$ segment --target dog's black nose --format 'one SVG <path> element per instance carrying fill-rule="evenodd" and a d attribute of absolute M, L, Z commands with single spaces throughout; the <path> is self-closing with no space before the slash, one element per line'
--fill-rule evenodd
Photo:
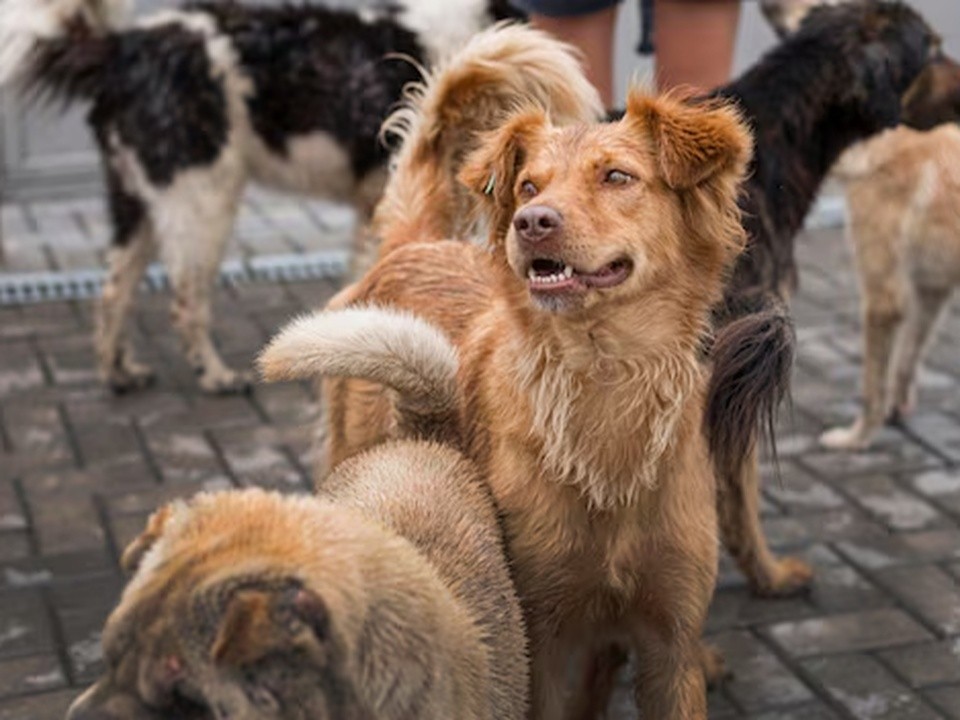
<path fill-rule="evenodd" d="M 558 235 L 563 225 L 563 218 L 559 212 L 545 205 L 533 205 L 525 208 L 516 214 L 513 221 L 514 227 L 521 240 L 531 244 L 539 243 Z"/>

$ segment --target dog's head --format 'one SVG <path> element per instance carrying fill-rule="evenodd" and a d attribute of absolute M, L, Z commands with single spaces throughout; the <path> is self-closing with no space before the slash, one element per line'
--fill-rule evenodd
<path fill-rule="evenodd" d="M 781 35 L 795 34 L 794 47 L 806 47 L 808 52 L 817 52 L 820 44 L 827 43 L 836 49 L 839 59 L 848 64 L 853 74 L 849 87 L 849 102 L 873 123 L 891 127 L 901 121 L 910 126 L 926 130 L 939 122 L 955 120 L 960 99 L 960 66 L 943 52 L 941 38 L 914 9 L 905 3 L 885 0 L 774 0 L 767 10 L 768 18 Z"/>
<path fill-rule="evenodd" d="M 292 569 L 257 560 L 260 545 L 274 542 L 262 524 L 278 521 L 273 505 L 282 501 L 258 490 L 198 497 L 189 504 L 180 503 L 160 509 L 151 519 L 145 532 L 125 551 L 123 565 L 135 571 L 120 603 L 108 620 L 102 638 L 106 670 L 101 679 L 71 705 L 66 720 L 236 720 L 361 718 L 346 681 L 342 682 L 338 634 L 325 601 L 303 584 Z"/>
<path fill-rule="evenodd" d="M 632 302 L 661 289 L 682 288 L 708 300 L 718 288 L 724 270 L 742 247 L 744 239 L 736 203 L 737 187 L 751 152 L 751 136 L 733 108 L 718 104 L 696 104 L 672 97 L 653 97 L 633 90 L 624 117 L 616 123 L 555 128 L 541 110 L 521 112 L 487 139 L 465 164 L 460 179 L 479 195 L 489 217 L 493 247 L 504 253 L 511 270 L 526 286 L 535 307 L 552 312 L 578 312 L 614 302 Z"/>

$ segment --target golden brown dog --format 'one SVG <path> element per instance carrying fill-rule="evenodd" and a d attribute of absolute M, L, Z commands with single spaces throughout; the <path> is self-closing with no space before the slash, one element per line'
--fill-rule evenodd
<path fill-rule="evenodd" d="M 832 429 L 820 438 L 827 448 L 864 448 L 887 419 L 905 418 L 915 405 L 915 374 L 924 349 L 951 294 L 960 283 L 960 126 L 947 124 L 925 133 L 902 127 L 885 132 L 848 150 L 834 169 L 834 175 L 844 182 L 848 209 L 848 233 L 854 248 L 862 295 L 864 334 L 863 365 L 863 411 L 851 426 Z"/>
<path fill-rule="evenodd" d="M 444 235 L 443 210 L 413 196 L 428 183 L 413 183 L 401 164 L 391 183 L 409 196 L 380 228 L 391 251 L 360 282 L 340 295 L 336 304 L 377 303 L 410 310 L 444 329 L 460 353 L 461 432 L 469 455 L 479 463 L 504 516 L 509 549 L 532 643 L 534 717 L 548 719 L 589 714 L 592 699 L 580 694 L 565 703 L 566 674 L 572 659 L 586 659 L 612 642 L 626 642 L 638 655 L 638 702 L 647 718 L 705 718 L 706 706 L 700 634 L 716 576 L 717 542 L 716 487 L 702 428 L 706 370 L 701 364 L 701 341 L 727 269 L 744 241 L 736 201 L 737 188 L 750 153 L 750 135 L 733 110 L 631 93 L 625 118 L 614 124 L 556 127 L 542 110 L 522 111 L 490 136 L 467 159 L 460 178 L 483 202 L 494 251 L 459 242 L 411 243 Z M 334 463 L 392 433 L 393 411 L 389 396 L 370 383 L 335 381 L 326 384 L 330 455 Z M 426 151 L 409 169 L 429 175 L 430 153 Z M 415 130 L 404 147 L 422 147 L 422 134 Z M 302 363 L 298 375 L 310 375 L 309 361 Z M 393 332 L 385 322 L 377 333 Z"/>
<path fill-rule="evenodd" d="M 201 495 L 189 502 L 166 506 L 152 517 L 144 534 L 125 551 L 124 564 L 138 568 L 102 635 L 108 671 L 70 710 L 68 720 L 241 720 L 522 719 L 527 714 L 528 666 L 521 610 L 511 580 L 493 502 L 474 465 L 452 447 L 413 439 L 384 444 L 343 464 L 328 479 L 318 498 L 283 496 L 257 489 Z M 448 342 L 412 318 L 392 317 L 386 322 L 408 330 L 417 347 L 397 335 L 372 378 L 394 384 L 401 396 L 400 430 L 411 437 L 432 438 L 449 426 L 457 364 Z M 365 377 L 369 363 L 352 341 L 364 315 L 349 312 L 317 319 L 326 343 L 313 343 L 311 361 L 330 372 Z M 383 372 L 420 352 L 428 352 L 433 373 L 412 383 L 410 374 Z"/>

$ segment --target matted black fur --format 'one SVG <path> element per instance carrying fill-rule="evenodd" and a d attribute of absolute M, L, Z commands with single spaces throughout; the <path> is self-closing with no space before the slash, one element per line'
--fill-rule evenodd
<path fill-rule="evenodd" d="M 901 121 L 901 101 L 923 70 L 939 56 L 939 38 L 914 10 L 902 3 L 870 0 L 813 10 L 799 31 L 765 56 L 750 71 L 712 95 L 734 103 L 755 131 L 755 151 L 742 197 L 743 223 L 748 235 L 747 249 L 738 259 L 714 318 L 718 337 L 713 349 L 714 366 L 705 429 L 722 474 L 739 469 L 739 463 L 752 448 L 758 426 L 772 429 L 778 404 L 789 388 L 794 338 L 788 308 L 789 297 L 798 282 L 793 243 L 828 171 L 846 148 Z"/>
<path fill-rule="evenodd" d="M 415 36 L 389 15 L 372 22 L 362 22 L 354 12 L 301 5 L 255 8 L 236 3 L 202 2 L 187 4 L 186 10 L 197 10 L 215 17 L 220 30 L 230 37 L 238 53 L 244 73 L 253 80 L 255 91 L 248 104 L 254 129 L 272 151 L 285 155 L 290 138 L 321 130 L 332 134 L 349 152 L 354 173 L 361 177 L 385 161 L 387 152 L 377 138 L 381 124 L 400 97 L 404 86 L 421 79 L 417 66 L 425 64 L 425 52 Z"/>
<path fill-rule="evenodd" d="M 389 13 L 374 22 L 364 22 L 354 11 L 307 5 L 262 7 L 231 3 L 202 2 L 185 5 L 183 11 L 213 18 L 218 32 L 228 37 L 237 56 L 239 69 L 254 88 L 247 102 L 251 125 L 265 146 L 282 158 L 291 140 L 317 132 L 329 133 L 348 154 L 353 172 L 359 178 L 385 165 L 388 153 L 378 136 L 381 123 L 400 100 L 404 86 L 420 78 L 418 66 L 426 63 L 426 53 L 415 35 Z M 105 157 L 110 156 L 114 139 L 133 152 L 153 185 L 161 188 L 170 184 L 179 172 L 212 164 L 226 145 L 230 128 L 224 79 L 212 71 L 204 34 L 175 21 L 154 26 L 97 34 L 79 22 L 72 25 L 67 36 L 41 44 L 24 87 L 32 96 L 69 103 L 83 98 L 93 102 L 87 119 Z M 106 182 L 116 244 L 126 244 L 144 215 L 143 201 L 125 192 L 109 163 L 105 163 Z"/>
<path fill-rule="evenodd" d="M 715 465 L 722 477 L 736 477 L 757 441 L 758 418 L 761 432 L 776 456 L 774 428 L 777 409 L 788 393 L 794 351 L 794 329 L 786 311 L 774 310 L 753 313 L 729 322 L 717 333 L 711 348 L 713 367 L 708 386 L 704 424 Z"/>

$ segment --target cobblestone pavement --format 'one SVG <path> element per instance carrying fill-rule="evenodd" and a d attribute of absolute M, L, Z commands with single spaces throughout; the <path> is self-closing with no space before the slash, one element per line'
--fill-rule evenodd
<path fill-rule="evenodd" d="M 923 373 L 920 410 L 907 430 L 888 430 L 875 450 L 850 456 L 816 450 L 814 438 L 825 426 L 853 416 L 859 368 L 856 290 L 843 241 L 838 231 L 820 231 L 801 240 L 803 288 L 795 304 L 800 343 L 793 407 L 784 414 L 780 435 L 781 477 L 768 468 L 763 512 L 770 537 L 777 549 L 803 553 L 817 565 L 817 579 L 810 597 L 766 602 L 749 597 L 740 578 L 725 562 L 707 633 L 725 654 L 735 677 L 710 697 L 712 718 L 792 719 L 875 718 L 902 720 L 960 717 L 960 470 L 960 306 L 946 320 Z M 98 631 L 122 584 L 116 556 L 159 502 L 203 489 L 259 484 L 296 492 L 307 490 L 308 427 L 316 411 L 305 386 L 260 387 L 249 397 L 214 399 L 199 396 L 168 324 L 166 296 L 144 295 L 137 313 L 135 339 L 143 355 L 160 369 L 157 388 L 125 398 L 108 397 L 95 382 L 89 338 L 91 313 L 86 303 L 56 303 L 0 308 L 0 720 L 47 720 L 61 716 L 70 699 L 97 674 L 100 662 Z M 248 363 L 270 333 L 296 312 L 321 305 L 335 289 L 330 283 L 235 285 L 219 290 L 216 335 L 226 355 L 237 364 Z M 625 693 L 619 693 L 617 719 L 631 718 Z"/>
<path fill-rule="evenodd" d="M 86 198 L 66 201 L 6 204 L 0 208 L 0 270 L 16 273 L 79 270 L 105 267 L 106 252 L 111 233 L 102 198 Z M 253 187 L 247 194 L 237 218 L 233 240 L 228 247 L 227 259 L 245 261 L 256 257 L 306 253 L 348 244 L 353 223 L 353 212 L 347 207 L 321 202 L 313 202 Z"/>

